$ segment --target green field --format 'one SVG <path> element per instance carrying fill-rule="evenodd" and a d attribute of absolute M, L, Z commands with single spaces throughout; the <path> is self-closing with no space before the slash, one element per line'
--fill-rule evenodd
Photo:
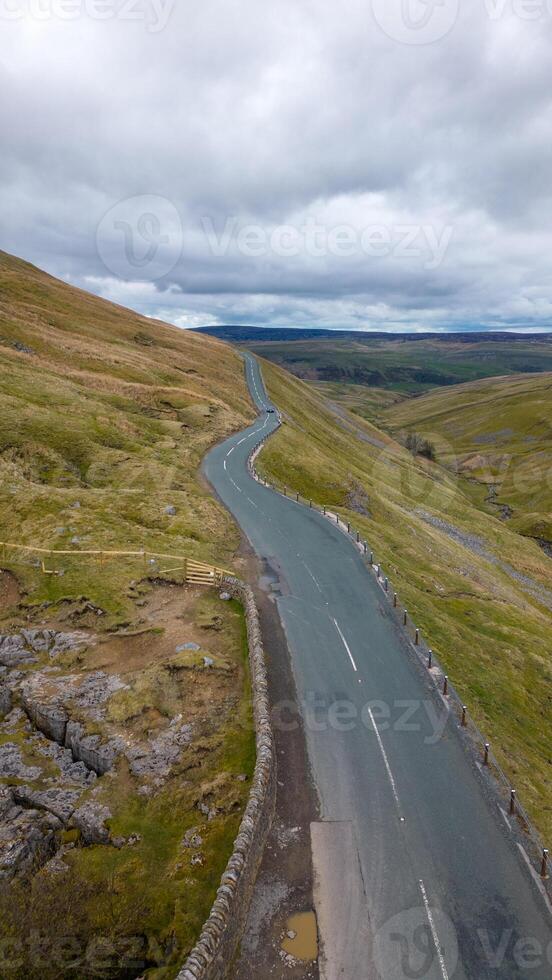
<path fill-rule="evenodd" d="M 387 389 L 406 394 L 419 394 L 436 387 L 452 385 L 493 376 L 552 371 L 552 340 L 550 336 L 537 339 L 487 339 L 462 342 L 439 334 L 431 339 L 415 339 L 372 338 L 367 333 L 358 339 L 338 335 L 334 338 L 290 341 L 241 341 L 242 345 L 305 380 L 320 382 L 337 382 Z"/>

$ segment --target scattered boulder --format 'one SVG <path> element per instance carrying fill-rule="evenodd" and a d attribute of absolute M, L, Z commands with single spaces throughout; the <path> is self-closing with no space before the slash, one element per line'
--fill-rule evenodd
<path fill-rule="evenodd" d="M 203 844 L 203 839 L 197 831 L 197 828 L 191 828 L 186 832 L 182 841 L 182 846 L 186 848 L 191 848 L 195 849 L 200 848 Z"/>
<path fill-rule="evenodd" d="M 199 651 L 201 646 L 194 642 L 187 642 L 176 647 L 176 653 L 179 653 L 187 651 Z"/>
<path fill-rule="evenodd" d="M 112 815 L 108 808 L 93 801 L 88 801 L 75 810 L 71 819 L 71 825 L 75 827 L 80 831 L 82 839 L 85 844 L 107 844 L 110 840 L 110 836 L 109 831 L 105 824 L 106 820 L 110 819 Z"/>
<path fill-rule="evenodd" d="M 164 511 L 165 515 L 170 516 L 175 516 L 177 512 L 175 506 L 173 505 L 169 505 L 165 507 Z"/>
<path fill-rule="evenodd" d="M 228 601 L 232 599 L 231 594 L 225 591 L 223 591 L 219 594 L 219 598 L 224 601 Z"/>

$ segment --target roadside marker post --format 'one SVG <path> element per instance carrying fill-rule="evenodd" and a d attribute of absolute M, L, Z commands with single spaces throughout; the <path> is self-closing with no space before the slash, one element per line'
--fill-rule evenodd
<path fill-rule="evenodd" d="M 549 853 L 548 849 L 543 849 L 541 872 L 540 876 L 545 880 L 548 876 L 548 861 Z"/>
<path fill-rule="evenodd" d="M 490 747 L 489 743 L 485 743 L 484 748 L 484 765 L 487 766 L 489 765 L 489 753 Z"/>
<path fill-rule="evenodd" d="M 431 649 L 429 650 L 428 651 L 428 669 L 432 670 L 433 662 L 433 654 Z"/>
<path fill-rule="evenodd" d="M 393 598 L 393 605 L 395 609 L 397 606 L 398 599 L 398 595 L 395 591 Z"/>
<path fill-rule="evenodd" d="M 444 678 L 443 691 L 443 693 L 446 697 L 448 694 L 448 675 L 445 675 Z"/>
<path fill-rule="evenodd" d="M 419 644 L 420 634 L 420 630 L 417 628 L 416 627 L 415 634 L 415 645 L 418 646 Z"/>
<path fill-rule="evenodd" d="M 466 727 L 467 725 L 467 708 L 464 704 L 462 707 L 462 727 Z"/>
<path fill-rule="evenodd" d="M 407 624 L 407 620 L 408 614 L 406 609 L 404 609 L 403 620 L 403 625 L 406 626 Z"/>

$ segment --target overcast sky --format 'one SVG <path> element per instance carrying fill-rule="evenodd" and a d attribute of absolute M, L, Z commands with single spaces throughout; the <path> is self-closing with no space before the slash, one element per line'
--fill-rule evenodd
<path fill-rule="evenodd" d="M 0 246 L 83 288 L 182 326 L 233 323 L 387 329 L 552 328 L 552 0 L 340 0 L 128 0 L 0 0 L 0 217 Z"/>

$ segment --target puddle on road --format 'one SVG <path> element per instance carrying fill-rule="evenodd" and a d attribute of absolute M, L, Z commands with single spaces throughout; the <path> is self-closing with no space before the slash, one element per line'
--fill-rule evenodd
<path fill-rule="evenodd" d="M 285 934 L 281 946 L 285 953 L 291 955 L 297 960 L 308 961 L 315 961 L 318 956 L 318 940 L 316 916 L 314 912 L 302 912 L 289 917 L 285 927 Z M 293 938 L 289 937 L 294 934 Z"/>

